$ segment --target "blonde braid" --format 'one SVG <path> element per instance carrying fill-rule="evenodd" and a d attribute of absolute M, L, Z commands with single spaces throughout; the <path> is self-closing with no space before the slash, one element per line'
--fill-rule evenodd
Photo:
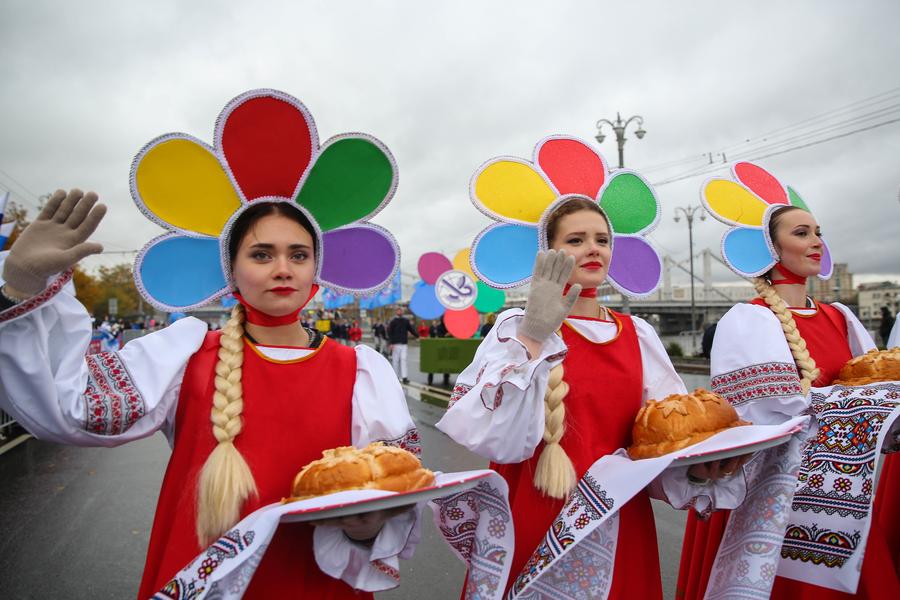
<path fill-rule="evenodd" d="M 801 388 L 804 395 L 808 392 L 811 385 L 819 376 L 820 372 L 809 352 L 805 341 L 799 333 L 793 315 L 773 286 L 763 277 L 755 277 L 752 282 L 758 294 L 768 305 L 779 321 L 795 362 L 801 374 Z"/>
<path fill-rule="evenodd" d="M 574 488 L 577 481 L 576 473 L 571 460 L 559 443 L 565 431 L 565 406 L 563 401 L 569 390 L 569 386 L 563 379 L 564 370 L 561 363 L 550 371 L 547 391 L 544 398 L 545 414 L 545 425 L 543 439 L 545 444 L 537 464 L 534 480 L 535 487 L 546 495 L 558 499 L 567 498 Z"/>
<path fill-rule="evenodd" d="M 199 475 L 196 532 L 201 546 L 206 546 L 239 521 L 241 507 L 247 499 L 257 494 L 256 484 L 248 465 L 234 444 L 234 440 L 241 431 L 243 403 L 241 379 L 243 357 L 244 311 L 241 304 L 234 307 L 230 318 L 222 332 L 215 371 L 215 387 L 211 417 L 213 433 L 218 443 L 207 459 Z"/>

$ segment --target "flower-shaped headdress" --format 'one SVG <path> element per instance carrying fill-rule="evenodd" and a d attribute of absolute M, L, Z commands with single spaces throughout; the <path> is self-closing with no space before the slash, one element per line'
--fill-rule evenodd
<path fill-rule="evenodd" d="M 496 221 L 477 236 L 472 246 L 471 265 L 479 278 L 493 287 L 510 288 L 530 282 L 537 251 L 547 249 L 546 222 L 558 205 L 576 196 L 585 196 L 598 202 L 611 227 L 613 252 L 607 280 L 622 293 L 632 297 L 641 297 L 651 294 L 659 284 L 662 269 L 659 253 L 643 238 L 656 227 L 660 217 L 660 208 L 653 189 L 640 174 L 623 168 L 610 174 L 601 155 L 581 140 L 564 136 L 550 136 L 536 145 L 532 162 L 511 156 L 494 158 L 480 167 L 473 176 L 470 185 L 470 197 L 477 208 Z"/>
<path fill-rule="evenodd" d="M 743 277 L 750 278 L 762 275 L 770 270 L 780 259 L 769 233 L 769 223 L 774 213 L 788 205 L 812 212 L 794 189 L 781 183 L 772 175 L 757 165 L 747 162 L 737 162 L 731 168 L 734 180 L 715 178 L 707 180 L 701 188 L 701 203 L 713 217 L 731 227 L 722 237 L 721 250 L 723 259 L 734 272 Z M 823 239 L 823 245 L 820 278 L 826 280 L 832 276 L 833 265 L 830 252 Z"/>
<path fill-rule="evenodd" d="M 285 202 L 302 211 L 313 225 L 317 251 L 315 283 L 355 294 L 372 293 L 388 283 L 399 266 L 399 249 L 389 231 L 366 221 L 388 204 L 397 186 L 397 169 L 392 155 L 382 143 L 367 134 L 349 133 L 333 137 L 320 146 L 313 118 L 301 101 L 276 90 L 252 90 L 230 101 L 217 119 L 212 147 L 189 135 L 180 133 L 162 135 L 149 143 L 137 154 L 131 169 L 131 194 L 141 212 L 169 231 L 149 242 L 137 255 L 134 272 L 138 289 L 153 306 L 166 311 L 183 311 L 215 301 L 234 290 L 227 244 L 233 223 L 252 203 L 260 201 Z"/>
<path fill-rule="evenodd" d="M 421 319 L 436 319 L 443 316 L 448 332 L 455 337 L 463 339 L 471 338 L 478 329 L 479 323 L 478 313 L 488 313 L 498 311 L 505 304 L 505 295 L 502 291 L 490 287 L 483 282 L 479 281 L 470 267 L 469 248 L 458 252 L 452 262 L 442 254 L 437 252 L 429 252 L 422 255 L 417 263 L 420 280 L 417 284 L 409 305 L 411 311 Z"/>

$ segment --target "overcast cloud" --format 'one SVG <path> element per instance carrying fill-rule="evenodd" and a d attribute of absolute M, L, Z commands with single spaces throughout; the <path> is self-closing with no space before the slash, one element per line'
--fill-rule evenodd
<path fill-rule="evenodd" d="M 394 200 L 374 221 L 392 230 L 402 246 L 404 271 L 413 272 L 419 254 L 433 249 L 451 255 L 468 244 L 488 222 L 468 200 L 468 180 L 481 162 L 501 154 L 529 157 L 536 142 L 546 135 L 565 132 L 593 142 L 596 119 L 641 114 L 648 134 L 642 141 L 628 134 L 625 165 L 638 170 L 691 156 L 696 159 L 646 173 L 656 183 L 703 168 L 705 152 L 774 152 L 900 117 L 900 2 L 853 3 L 833 1 L 801 2 L 398 2 L 63 2 L 6 0 L 0 9 L 0 189 L 11 189 L 14 200 L 33 207 L 39 195 L 63 186 L 97 190 L 111 210 L 95 237 L 111 251 L 135 250 L 161 232 L 134 207 L 127 187 L 131 158 L 148 141 L 164 132 L 183 131 L 211 143 L 215 117 L 231 98 L 250 88 L 273 87 L 297 96 L 312 112 L 322 140 L 346 131 L 370 132 L 392 149 L 400 168 L 400 185 Z M 803 194 L 822 226 L 837 262 L 847 262 L 860 280 L 900 277 L 900 201 L 900 122 L 760 160 L 760 164 Z M 688 257 L 686 226 L 673 221 L 674 207 L 695 204 L 706 174 L 657 187 L 664 215 L 652 241 L 678 261 Z M 762 135 L 857 102 L 830 122 L 811 121 L 821 132 L 769 148 Z M 695 248 L 717 248 L 724 226 L 711 220 L 695 225 Z M 887 110 L 841 129 L 828 129 L 833 122 L 881 109 Z M 611 136 L 599 147 L 611 166 L 618 164 L 615 144 Z M 131 255 L 110 254 L 89 263 L 131 261 Z M 718 270 L 718 281 L 737 281 L 728 271 Z"/>

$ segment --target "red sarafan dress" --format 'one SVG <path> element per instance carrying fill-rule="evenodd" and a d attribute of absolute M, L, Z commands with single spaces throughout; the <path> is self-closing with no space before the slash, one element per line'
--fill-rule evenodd
<path fill-rule="evenodd" d="M 614 314 L 620 328 L 617 336 L 608 343 L 593 343 L 565 323 L 561 330 L 562 338 L 569 351 L 562 363 L 564 370 L 563 380 L 570 386 L 564 401 L 566 412 L 566 429 L 560 443 L 572 461 L 579 479 L 598 458 L 630 445 L 633 422 L 642 405 L 642 375 L 640 350 L 634 326 L 629 315 Z M 655 527 L 649 496 L 644 490 L 618 512 L 620 518 L 615 570 L 609 598 L 662 598 Z M 491 468 L 501 474 L 509 485 L 509 498 L 515 529 L 515 548 L 507 591 L 543 538 L 564 504 L 564 500 L 546 497 L 536 489 L 533 481 L 537 462 L 545 445 L 541 442 L 530 459 L 516 464 L 491 464 Z M 641 556 L 639 562 L 628 558 Z"/>
<path fill-rule="evenodd" d="M 801 600 L 898 599 L 900 595 L 900 512 L 897 508 L 900 501 L 900 471 L 894 456 L 886 456 L 875 497 L 871 527 L 865 552 L 863 567 L 856 594 L 850 594 L 782 577 L 775 577 L 771 598 L 784 600 Z M 852 358 L 849 336 L 852 330 L 861 330 L 861 326 L 849 329 L 845 313 L 831 305 L 816 302 L 816 311 L 794 309 L 794 321 L 821 373 L 812 387 L 826 387 L 834 381 L 843 365 Z M 678 600 L 698 600 L 704 597 L 712 568 L 728 521 L 729 511 L 719 511 L 712 514 L 708 520 L 700 520 L 693 511 L 689 515 L 685 530 L 676 596 Z M 756 298 L 751 303 L 770 312 L 776 324 L 776 318 L 762 298 Z M 774 401 L 770 398 L 760 398 L 759 402 Z M 716 336 L 729 333 L 718 330 Z M 715 392 L 715 373 L 712 388 Z"/>
<path fill-rule="evenodd" d="M 249 342 L 245 342 L 242 378 L 244 402 L 243 429 L 234 442 L 253 474 L 260 495 L 244 504 L 241 518 L 261 507 L 289 496 L 293 479 L 302 466 L 321 457 L 322 450 L 351 444 L 352 395 L 356 371 L 356 356 L 353 349 L 325 340 L 315 353 L 294 361 L 273 361 L 258 353 Z M 210 414 L 219 341 L 218 332 L 209 334 L 200 350 L 191 358 L 186 370 L 177 408 L 174 448 L 160 492 L 139 598 L 150 598 L 201 551 L 195 532 L 198 473 L 217 443 L 211 431 Z M 331 599 L 372 597 L 371 593 L 362 593 L 318 570 L 313 552 L 312 526 L 301 523 L 279 527 L 244 597 L 264 599 L 296 597 Z"/>

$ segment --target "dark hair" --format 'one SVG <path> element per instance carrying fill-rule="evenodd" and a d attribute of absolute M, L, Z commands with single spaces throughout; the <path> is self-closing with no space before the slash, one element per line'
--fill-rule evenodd
<path fill-rule="evenodd" d="M 553 211 L 548 219 L 546 229 L 548 246 L 552 244 L 555 237 L 558 224 L 562 217 L 571 214 L 585 210 L 593 211 L 602 216 L 610 229 L 610 235 L 612 232 L 608 219 L 599 206 L 598 202 L 586 198 L 574 198 L 564 202 Z"/>
<path fill-rule="evenodd" d="M 802 208 L 795 206 L 784 206 L 786 207 L 775 210 L 771 215 L 768 228 L 769 237 L 773 245 L 776 243 L 776 232 L 777 226 L 781 219 L 788 213 L 797 210 L 803 210 Z"/>
<path fill-rule="evenodd" d="M 294 221 L 311 235 L 313 242 L 313 253 L 315 257 L 317 242 L 314 228 L 304 213 L 298 209 L 291 206 L 284 202 L 254 202 L 252 206 L 240 215 L 234 223 L 230 233 L 228 248 L 230 260 L 233 266 L 240 243 L 256 222 L 267 216 L 278 215 L 286 217 Z"/>

